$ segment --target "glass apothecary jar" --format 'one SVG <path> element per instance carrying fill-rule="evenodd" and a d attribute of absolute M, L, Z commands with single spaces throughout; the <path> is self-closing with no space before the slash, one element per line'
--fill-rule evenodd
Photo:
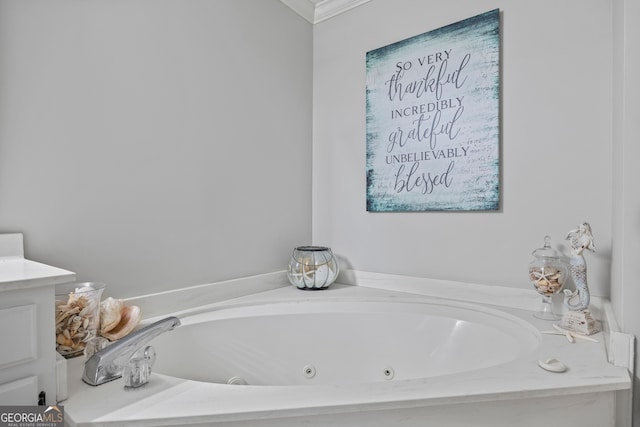
<path fill-rule="evenodd" d="M 543 296 L 542 304 L 540 310 L 534 314 L 535 317 L 546 320 L 557 320 L 561 317 L 554 313 L 552 307 L 552 296 L 560 292 L 564 285 L 568 272 L 568 268 L 565 262 L 563 262 L 558 252 L 553 249 L 550 244 L 551 240 L 550 236 L 545 236 L 545 242 L 543 247 L 537 249 L 532 252 L 534 259 L 530 262 L 528 267 L 530 280 L 537 292 Z"/>
<path fill-rule="evenodd" d="M 100 329 L 100 306 L 102 294 L 106 286 L 104 283 L 94 282 L 80 282 L 63 284 L 56 286 L 55 307 L 55 317 L 56 351 L 66 358 L 70 358 L 82 355 L 87 343 L 98 336 Z"/>
<path fill-rule="evenodd" d="M 288 267 L 288 278 L 291 284 L 300 289 L 316 290 L 328 288 L 337 278 L 339 271 L 338 263 L 330 248 L 321 246 L 301 246 L 295 248 L 290 259 Z"/>

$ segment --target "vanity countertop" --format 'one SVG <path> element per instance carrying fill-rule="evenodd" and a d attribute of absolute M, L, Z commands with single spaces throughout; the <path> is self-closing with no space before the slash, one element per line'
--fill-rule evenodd
<path fill-rule="evenodd" d="M 59 268 L 33 261 L 24 258 L 23 237 L 22 233 L 10 233 L 6 234 L 0 234 L 0 292 L 5 291 L 18 290 L 46 286 L 50 286 L 75 280 L 75 273 Z"/>
<path fill-rule="evenodd" d="M 0 257 L 0 292 L 14 290 L 55 285 L 59 283 L 65 283 L 75 280 L 75 273 L 59 268 L 26 259 L 16 256 L 9 257 Z"/>

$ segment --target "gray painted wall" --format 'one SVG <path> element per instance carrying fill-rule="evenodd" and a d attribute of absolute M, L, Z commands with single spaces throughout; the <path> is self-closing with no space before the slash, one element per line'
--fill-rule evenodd
<path fill-rule="evenodd" d="M 24 232 L 26 257 L 75 271 L 81 281 L 106 281 L 109 295 L 124 297 L 285 269 L 293 247 L 311 241 L 311 158 L 312 26 L 277 0 L 120 0 L 110 1 L 88 0 L 1 0 L 0 5 L 0 232 Z"/>
<path fill-rule="evenodd" d="M 518 1 L 460 0 L 453 2 L 442 0 L 376 0 L 314 26 L 314 122 L 313 241 L 330 246 L 354 269 L 526 288 L 530 285 L 526 274 L 532 250 L 541 246 L 546 233 L 552 236 L 555 246 L 567 254 L 566 233 L 584 221 L 591 222 L 598 252 L 586 254 L 593 293 L 609 296 L 612 235 L 612 86 L 612 42 L 611 5 L 609 0 Z M 366 52 L 496 8 L 501 10 L 502 51 L 501 66 L 502 79 L 501 156 L 502 186 L 502 209 L 498 212 L 452 212 L 370 213 L 366 212 L 365 63 Z"/>

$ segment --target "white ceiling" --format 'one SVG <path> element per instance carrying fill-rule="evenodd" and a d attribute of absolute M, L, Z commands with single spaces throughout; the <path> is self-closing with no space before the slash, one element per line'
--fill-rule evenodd
<path fill-rule="evenodd" d="M 313 24 L 323 21 L 339 14 L 368 2 L 369 0 L 279 0 L 289 7 L 308 21 Z"/>

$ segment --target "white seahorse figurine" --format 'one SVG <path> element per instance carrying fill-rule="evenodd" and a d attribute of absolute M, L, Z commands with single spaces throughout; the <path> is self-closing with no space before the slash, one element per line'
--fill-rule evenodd
<path fill-rule="evenodd" d="M 590 296 L 587 284 L 587 271 L 585 259 L 582 253 L 586 249 L 595 253 L 595 246 L 590 225 L 585 222 L 580 225 L 578 229 L 569 232 L 566 239 L 570 241 L 571 248 L 570 267 L 571 274 L 576 287 L 576 291 L 564 290 L 564 304 L 569 310 L 576 311 L 587 310 L 590 302 Z M 579 301 L 573 302 L 576 296 Z"/>

